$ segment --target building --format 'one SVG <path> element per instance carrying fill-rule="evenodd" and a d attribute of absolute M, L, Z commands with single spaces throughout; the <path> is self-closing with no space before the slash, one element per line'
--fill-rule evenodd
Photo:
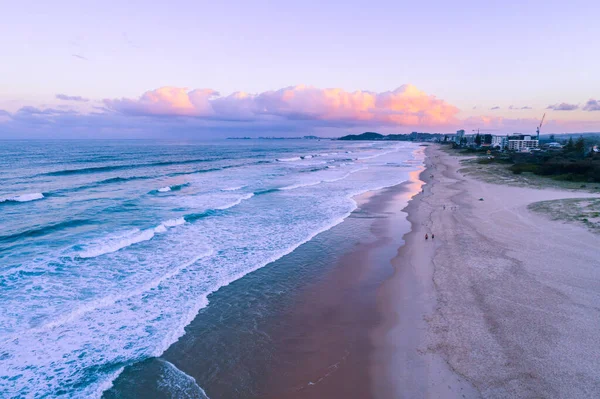
<path fill-rule="evenodd" d="M 493 137 L 495 137 L 491 134 L 481 134 L 480 137 L 480 146 L 485 147 L 491 147 L 492 145 Z"/>
<path fill-rule="evenodd" d="M 531 135 L 514 134 L 508 138 L 508 149 L 514 151 L 521 151 L 525 150 L 525 151 L 539 147 L 539 140 L 533 139 Z"/>
<path fill-rule="evenodd" d="M 465 133 L 465 130 L 459 130 L 455 133 L 457 134 L 450 139 L 453 141 L 457 144 L 460 145 Z"/>
<path fill-rule="evenodd" d="M 507 146 L 508 140 L 507 136 L 501 136 L 493 135 L 491 141 L 491 146 L 497 148 L 503 148 Z"/>

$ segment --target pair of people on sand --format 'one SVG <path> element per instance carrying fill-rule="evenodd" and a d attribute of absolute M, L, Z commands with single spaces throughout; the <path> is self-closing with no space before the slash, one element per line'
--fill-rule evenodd
<path fill-rule="evenodd" d="M 429 237 L 427 233 L 425 234 L 425 238 L 427 241 Z M 434 235 L 432 232 L 431 236 L 432 240 L 434 239 Z"/>

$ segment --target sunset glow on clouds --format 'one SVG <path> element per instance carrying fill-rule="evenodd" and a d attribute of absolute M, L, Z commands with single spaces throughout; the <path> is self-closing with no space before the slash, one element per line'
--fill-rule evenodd
<path fill-rule="evenodd" d="M 207 89 L 188 90 L 184 88 L 164 87 L 144 93 L 139 99 L 126 99 L 104 100 L 106 107 L 120 113 L 132 115 L 159 116 L 181 116 L 200 117 L 219 120 L 252 120 L 274 118 L 289 120 L 308 120 L 334 122 L 372 123 L 386 125 L 411 126 L 440 126 L 455 122 L 458 108 L 423 92 L 411 85 L 404 85 L 392 91 L 378 93 L 367 91 L 348 92 L 339 88 L 321 89 L 304 85 L 298 85 L 274 91 L 268 91 L 257 94 L 238 92 L 221 98 L 215 90 Z"/>
<path fill-rule="evenodd" d="M 77 137 L 83 134 L 89 137 L 169 137 L 181 134 L 187 137 L 200 137 L 203 133 L 216 137 L 243 132 L 256 135 L 269 134 L 299 134 L 322 133 L 329 136 L 361 132 L 368 129 L 388 133 L 406 133 L 411 131 L 440 132 L 453 132 L 459 129 L 488 131 L 498 134 L 533 131 L 540 121 L 535 112 L 518 116 L 513 113 L 531 110 L 529 106 L 507 106 L 507 113 L 498 115 L 498 109 L 482 114 L 462 112 L 457 106 L 406 83 L 393 90 L 380 92 L 366 91 L 348 91 L 338 88 L 322 89 L 306 85 L 298 85 L 257 93 L 236 92 L 224 96 L 212 89 L 191 89 L 169 86 L 147 91 L 138 97 L 96 100 L 63 94 L 55 95 L 60 102 L 55 105 L 26 105 L 12 112 L 0 110 L 0 137 L 52 136 Z M 600 102 L 591 98 L 583 105 L 560 103 L 539 112 L 548 112 L 544 132 L 581 132 L 600 131 L 599 109 Z"/>

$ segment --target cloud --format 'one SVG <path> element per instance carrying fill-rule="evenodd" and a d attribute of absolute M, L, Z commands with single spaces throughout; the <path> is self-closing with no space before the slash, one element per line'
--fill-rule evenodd
<path fill-rule="evenodd" d="M 527 106 L 520 107 L 516 107 L 512 105 L 507 108 L 510 110 L 527 110 L 532 109 L 531 107 Z"/>
<path fill-rule="evenodd" d="M 498 110 L 501 108 L 499 106 L 495 106 L 490 109 L 491 110 Z"/>
<path fill-rule="evenodd" d="M 369 130 L 385 133 L 407 133 L 411 131 L 448 132 L 477 129 L 498 134 L 518 132 L 534 132 L 539 123 L 538 118 L 505 118 L 502 112 L 489 112 L 485 115 L 461 118 L 457 107 L 422 91 L 411 85 L 404 85 L 394 90 L 381 92 L 363 91 L 346 91 L 342 89 L 323 89 L 300 85 L 254 94 L 239 92 L 224 96 L 211 89 L 190 90 L 185 88 L 165 87 L 143 93 L 140 97 L 105 99 L 101 105 L 90 102 L 90 106 L 72 109 L 76 97 L 62 94 L 56 98 L 69 98 L 55 107 L 25 106 L 14 112 L 0 111 L 0 138 L 187 138 L 213 138 L 244 135 L 253 136 L 275 135 L 280 136 L 299 136 L 311 134 L 327 136 L 337 136 L 350 133 L 359 133 Z M 600 121 L 564 120 L 548 118 L 543 131 L 548 133 L 600 131 Z M 586 110 L 595 110 L 599 101 L 591 100 L 584 105 Z M 511 106 L 515 110 L 529 108 Z"/>
<path fill-rule="evenodd" d="M 56 94 L 56 96 L 55 97 L 60 100 L 68 101 L 87 102 L 89 101 L 89 99 L 79 96 L 69 96 L 65 94 Z"/>
<path fill-rule="evenodd" d="M 205 117 L 212 116 L 214 112 L 210 103 L 210 99 L 220 93 L 210 89 L 200 89 L 189 91 L 185 88 L 167 87 L 163 87 L 158 89 L 146 92 L 138 99 L 105 99 L 104 103 L 110 109 L 129 115 L 147 116 L 151 115 L 158 116 L 186 116 Z"/>
<path fill-rule="evenodd" d="M 524 106 L 519 109 L 524 110 L 530 110 L 533 108 L 529 106 Z"/>
<path fill-rule="evenodd" d="M 561 103 L 559 104 L 549 105 L 546 109 L 554 110 L 559 111 L 570 111 L 578 109 L 580 107 L 576 104 Z"/>
<path fill-rule="evenodd" d="M 72 54 L 72 58 L 73 57 L 83 60 L 87 61 L 88 59 L 85 57 L 81 55 L 77 54 Z"/>
<path fill-rule="evenodd" d="M 213 89 L 198 89 L 190 91 L 186 88 L 164 87 L 144 93 L 139 99 L 105 99 L 104 103 L 108 109 L 127 115 L 146 116 L 182 116 L 229 121 L 241 120 L 245 121 L 268 120 L 300 120 L 321 121 L 324 126 L 333 123 L 348 123 L 373 124 L 395 126 L 437 126 L 455 121 L 458 108 L 419 90 L 414 85 L 404 85 L 394 90 L 378 93 L 367 91 L 348 92 L 337 88 L 324 89 L 303 85 L 299 85 L 255 94 L 238 92 L 222 97 Z"/>
<path fill-rule="evenodd" d="M 583 107 L 582 109 L 585 111 L 600 111 L 600 100 L 590 99 L 589 99 Z"/>

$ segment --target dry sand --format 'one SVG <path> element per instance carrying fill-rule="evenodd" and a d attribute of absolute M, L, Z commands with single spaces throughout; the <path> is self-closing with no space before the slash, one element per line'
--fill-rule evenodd
<path fill-rule="evenodd" d="M 405 237 L 406 243 L 393 261 L 395 273 L 379 290 L 379 309 L 386 319 L 372 334 L 374 349 L 370 364 L 373 396 L 383 398 L 450 397 L 469 398 L 544 397 L 561 398 L 600 397 L 600 237 L 581 226 L 553 221 L 526 208 L 535 201 L 599 196 L 568 191 L 534 189 L 485 183 L 458 173 L 460 159 L 431 146 L 427 150 L 427 168 L 421 178 L 428 183 L 407 209 L 414 230 Z M 435 239 L 424 241 L 425 232 L 435 234 Z"/>

